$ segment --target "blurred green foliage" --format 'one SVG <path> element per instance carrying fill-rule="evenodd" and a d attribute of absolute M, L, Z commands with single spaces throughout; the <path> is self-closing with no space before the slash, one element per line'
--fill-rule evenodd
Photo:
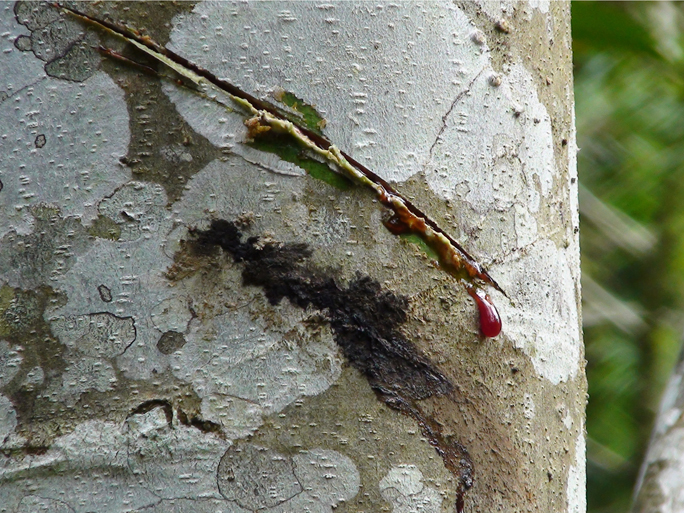
<path fill-rule="evenodd" d="M 629 511 L 634 486 L 663 388 L 679 353 L 684 325 L 684 73 L 684 4 L 667 2 L 572 2 L 572 12 L 576 110 L 578 130 L 582 259 L 586 353 L 590 397 L 587 411 L 588 451 L 588 512 L 614 513 Z"/>

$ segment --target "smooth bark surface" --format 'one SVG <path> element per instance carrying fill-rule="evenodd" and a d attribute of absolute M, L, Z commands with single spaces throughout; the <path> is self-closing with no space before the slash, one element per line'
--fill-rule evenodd
<path fill-rule="evenodd" d="M 684 463 L 682 439 L 684 432 L 682 424 L 682 409 L 684 402 L 683 380 L 684 370 L 682 354 L 672 374 L 664 393 L 645 459 L 640 470 L 640 474 L 635 491 L 633 512 L 673 513 L 681 510 L 684 506 L 684 482 L 682 478 L 682 470 Z"/>
<path fill-rule="evenodd" d="M 577 193 L 568 3 L 539 1 L 515 3 L 161 3 L 80 4 L 90 15 L 144 29 L 154 40 L 253 95 L 292 113 L 398 189 L 481 262 L 509 296 L 479 283 L 500 312 L 504 330 L 493 339 L 481 336 L 477 306 L 461 281 L 440 269 L 415 234 L 400 235 L 376 195 L 346 179 L 287 135 L 247 128 L 245 107 L 179 85 L 169 71 L 166 79 L 97 53 L 98 43 L 150 67 L 158 64 L 116 38 L 42 3 L 0 4 L 0 239 L 0 511 L 97 511 L 222 512 L 501 511 L 584 512 L 584 412 L 586 388 L 581 333 Z"/>

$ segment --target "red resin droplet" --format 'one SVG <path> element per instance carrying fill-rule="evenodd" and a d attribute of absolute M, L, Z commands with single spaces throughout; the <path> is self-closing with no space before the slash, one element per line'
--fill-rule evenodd
<path fill-rule="evenodd" d="M 469 294 L 475 301 L 478 307 L 480 318 L 480 328 L 483 335 L 490 338 L 496 336 L 501 332 L 502 324 L 500 316 L 489 295 L 471 286 L 466 287 Z"/>

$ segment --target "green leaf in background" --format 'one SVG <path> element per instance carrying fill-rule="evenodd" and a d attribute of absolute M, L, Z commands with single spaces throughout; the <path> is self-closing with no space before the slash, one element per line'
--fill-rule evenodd
<path fill-rule="evenodd" d="M 637 22 L 624 8 L 622 2 L 573 1 L 572 6 L 572 30 L 574 52 L 615 50 L 621 52 L 640 53 L 655 57 L 659 57 L 654 39 L 643 25 Z"/>

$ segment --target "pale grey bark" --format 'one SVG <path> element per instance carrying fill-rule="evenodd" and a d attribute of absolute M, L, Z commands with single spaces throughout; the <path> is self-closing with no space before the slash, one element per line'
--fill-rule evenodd
<path fill-rule="evenodd" d="M 437 267 L 414 239 L 394 236 L 382 226 L 387 214 L 370 191 L 344 182 L 282 138 L 248 140 L 244 111 L 98 55 L 96 41 L 122 51 L 125 45 L 43 4 L 2 4 L 0 70 L 0 441 L 0 510 L 214 512 L 453 511 L 466 484 L 465 511 L 584 512 L 584 410 L 586 389 L 581 331 L 577 194 L 568 2 L 289 3 L 101 4 L 86 6 L 91 14 L 147 28 L 153 39 L 256 96 L 277 103 L 287 91 L 324 115 L 326 137 L 400 190 L 484 264 L 511 299 L 487 286 L 503 320 L 503 333 L 492 339 L 480 337 L 477 309 L 460 282 Z M 219 221 L 242 233 L 219 249 L 207 240 Z M 379 344 L 371 353 L 357 353 L 366 338 Z"/>
<path fill-rule="evenodd" d="M 662 398 L 660 408 L 635 490 L 633 512 L 667 513 L 681 511 L 684 507 L 684 489 L 682 477 L 682 470 L 684 463 L 684 457 L 682 453 L 684 432 L 682 418 L 682 409 L 684 405 L 683 377 L 684 373 L 682 354 L 670 378 Z"/>

